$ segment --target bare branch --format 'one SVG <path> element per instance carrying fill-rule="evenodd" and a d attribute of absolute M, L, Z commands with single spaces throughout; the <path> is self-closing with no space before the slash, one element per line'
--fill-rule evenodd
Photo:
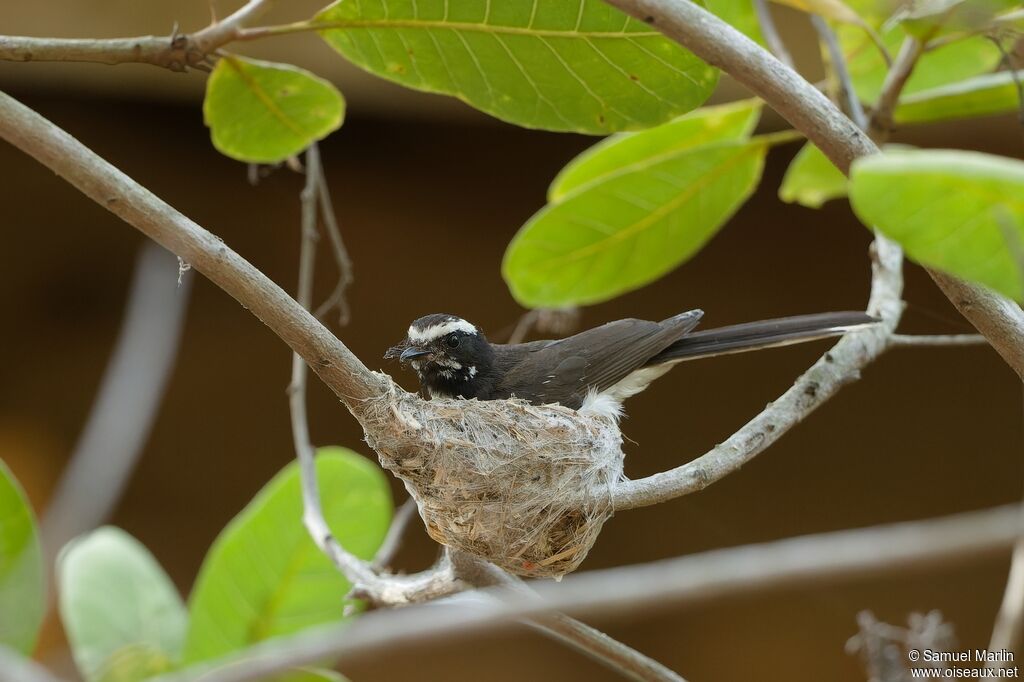
<path fill-rule="evenodd" d="M 324 171 L 321 164 L 316 179 L 320 211 L 332 246 L 332 250 L 338 270 L 338 281 L 333 292 L 316 310 L 315 315 L 320 320 L 332 308 L 337 307 L 339 315 L 339 324 L 345 326 L 350 320 L 350 310 L 346 296 L 347 290 L 354 280 L 352 262 L 344 243 L 335 213 Z"/>
<path fill-rule="evenodd" d="M 653 26 L 675 40 L 707 62 L 724 70 L 760 97 L 817 145 L 834 164 L 845 173 L 854 158 L 878 151 L 872 141 L 822 93 L 791 69 L 787 67 L 742 33 L 696 4 L 674 0 L 605 0 L 610 4 Z"/>
<path fill-rule="evenodd" d="M 845 103 L 847 111 L 854 123 L 864 131 L 868 128 L 868 120 L 854 86 L 845 57 L 840 47 L 835 33 L 825 20 L 819 16 L 811 15 L 811 22 L 826 47 L 833 71 L 839 83 L 840 95 Z"/>
<path fill-rule="evenodd" d="M 873 139 L 880 140 L 888 136 L 893 127 L 893 114 L 903 90 L 923 52 L 923 43 L 913 36 L 908 36 L 904 41 L 896 58 L 888 72 L 882 86 L 882 90 L 871 117 L 869 124 Z"/>
<path fill-rule="evenodd" d="M 176 357 L 187 308 L 191 278 L 181 277 L 181 285 L 176 285 L 178 261 L 158 245 L 147 240 L 139 254 L 122 327 L 90 416 L 48 508 L 42 525 L 43 545 L 49 555 L 48 566 L 68 540 L 102 523 L 116 504 L 142 450 L 158 411 Z"/>
<path fill-rule="evenodd" d="M 779 34 L 767 0 L 754 0 L 753 3 L 760 27 L 763 35 L 771 53 L 788 67 L 793 68 L 795 63 Z"/>
<path fill-rule="evenodd" d="M 89 62 L 113 65 L 127 63 L 146 63 L 181 72 L 191 67 L 197 67 L 216 49 L 238 38 L 244 25 L 260 16 L 271 5 L 271 0 L 250 0 L 244 6 L 222 21 L 213 24 L 191 35 L 147 36 L 107 39 L 69 39 L 16 36 L 0 36 L 0 60 L 27 62 L 32 61 L 60 61 Z"/>
<path fill-rule="evenodd" d="M 90 198 L 186 261 L 250 310 L 305 360 L 350 409 L 358 409 L 361 400 L 382 393 L 383 384 L 380 378 L 368 370 L 356 356 L 318 321 L 261 272 L 231 249 L 221 240 L 186 217 L 52 123 L 4 93 L 0 93 L 0 136 L 60 175 Z"/>
<path fill-rule="evenodd" d="M 1018 540 L 1012 555 L 1009 575 L 1000 608 L 998 612 L 989 647 L 991 651 L 1009 650 L 1017 653 L 1024 636 L 1024 540 Z M 1000 664 L 993 661 L 990 666 Z"/>
<path fill-rule="evenodd" d="M 917 335 L 893 334 L 890 338 L 890 344 L 895 347 L 917 347 L 940 346 L 961 346 L 988 345 L 988 341 L 984 336 L 976 334 L 932 335 Z"/>
<path fill-rule="evenodd" d="M 268 641 L 210 666 L 196 667 L 158 678 L 160 682 L 182 682 L 202 676 L 203 682 L 242 682 L 272 675 L 316 661 L 367 653 L 412 642 L 421 643 L 460 634 L 481 633 L 516 620 L 557 611 L 611 614 L 670 604 L 705 602 L 725 596 L 846 579 L 862 579 L 901 570 L 925 568 L 939 563 L 971 561 L 1006 551 L 1022 531 L 1020 506 L 1013 505 L 940 518 L 820 534 L 714 551 L 641 565 L 572 574 L 559 583 L 547 581 L 530 584 L 540 597 L 527 599 L 506 589 L 483 590 L 497 599 L 474 603 L 472 608 L 459 600 L 446 607 L 444 601 L 395 611 L 377 611 L 365 614 L 356 622 L 311 630 L 297 636 Z"/>
<path fill-rule="evenodd" d="M 1024 380 L 1024 312 L 1018 304 L 996 294 L 980 285 L 976 285 L 935 270 L 928 270 L 931 277 L 960 313 L 981 332 L 1009 366 Z"/>
<path fill-rule="evenodd" d="M 877 147 L 853 122 L 838 111 L 825 96 L 751 40 L 696 4 L 669 0 L 605 0 L 610 4 L 656 27 L 711 64 L 718 66 L 766 100 L 768 104 L 819 147 L 841 171 L 848 173 L 850 163 L 858 157 L 877 152 Z M 1015 371 L 1024 379 L 1024 314 L 1016 304 L 988 290 L 930 270 L 931 275 L 958 309 L 988 340 Z M 879 241 L 879 254 L 885 253 L 889 248 L 885 241 Z"/>
<path fill-rule="evenodd" d="M 553 613 L 522 620 L 529 626 L 578 650 L 612 669 L 637 682 L 686 682 L 678 674 L 660 663 L 610 637 L 604 633 L 562 613 Z M 457 563 L 460 576 L 478 587 L 501 586 L 526 598 L 537 599 L 536 594 L 525 582 L 490 563 L 466 554 L 459 554 Z M 467 598 L 475 600 L 487 599 L 487 595 L 472 593 Z"/>
<path fill-rule="evenodd" d="M 389 567 L 400 547 L 405 533 L 410 523 L 414 518 L 418 518 L 418 506 L 414 498 L 408 497 L 393 518 L 384 540 L 378 549 L 371 564 L 374 570 L 379 571 Z"/>
<path fill-rule="evenodd" d="M 370 585 L 376 582 L 377 576 L 367 563 L 345 550 L 333 535 L 323 514 L 316 473 L 315 452 L 309 437 L 306 401 L 307 364 L 298 353 L 293 353 L 291 381 L 288 391 L 294 445 L 300 468 L 303 505 L 303 521 L 313 540 L 353 585 Z M 318 147 L 314 142 L 306 151 L 306 182 L 301 196 L 302 210 L 299 279 L 296 301 L 307 311 L 311 304 L 317 240 L 318 178 L 320 167 Z"/>
<path fill-rule="evenodd" d="M 791 388 L 745 425 L 709 452 L 680 467 L 644 478 L 622 483 L 613 491 L 613 504 L 616 511 L 655 504 L 700 490 L 735 471 L 762 452 L 821 405 L 844 385 L 859 377 L 860 370 L 887 349 L 889 337 L 899 320 L 903 307 L 900 297 L 902 289 L 901 250 L 879 234 L 873 245 L 873 277 L 868 312 L 882 319 L 882 324 L 848 334 L 797 379 Z"/>

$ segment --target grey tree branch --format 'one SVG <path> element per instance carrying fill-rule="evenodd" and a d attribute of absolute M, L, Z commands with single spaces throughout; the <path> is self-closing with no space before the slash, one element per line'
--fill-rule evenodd
<path fill-rule="evenodd" d="M 902 253 L 898 247 L 879 235 L 872 246 L 873 277 L 867 312 L 882 319 L 881 324 L 848 334 L 794 382 L 793 386 L 758 415 L 709 452 L 677 468 L 641 479 L 623 482 L 613 490 L 613 504 L 616 511 L 655 504 L 703 489 L 712 483 L 737 470 L 776 441 L 787 431 L 800 422 L 847 383 L 859 378 L 861 369 L 885 351 L 902 312 Z"/>
<path fill-rule="evenodd" d="M 338 271 L 338 281 L 332 293 L 316 310 L 315 315 L 319 320 L 331 309 L 337 307 L 339 316 L 338 323 L 345 326 L 350 320 L 350 310 L 346 296 L 347 290 L 354 280 L 352 262 L 344 243 L 333 206 L 326 177 L 321 167 L 316 179 L 320 210 L 332 247 L 332 251 Z"/>
<path fill-rule="evenodd" d="M 0 60 L 27 62 L 32 61 L 66 61 L 89 62 L 113 65 L 127 63 L 146 63 L 180 72 L 199 65 L 216 49 L 236 39 L 246 23 L 256 19 L 268 9 L 272 0 L 250 0 L 244 6 L 223 20 L 215 23 L 193 34 L 176 34 L 168 36 L 143 36 L 109 39 L 68 39 L 15 36 L 0 36 Z"/>
<path fill-rule="evenodd" d="M 1007 364 L 1024 380 L 1024 312 L 1018 304 L 998 295 L 983 287 L 935 270 L 927 270 L 933 280 L 957 309 L 978 331 L 982 333 Z"/>
<path fill-rule="evenodd" d="M 408 497 L 395 514 L 390 525 L 384 540 L 375 555 L 371 565 L 374 570 L 380 571 L 389 567 L 400 547 L 405 533 L 413 519 L 418 518 L 418 506 L 414 498 Z"/>
<path fill-rule="evenodd" d="M 50 565 L 61 547 L 70 539 L 101 524 L 116 504 L 142 450 L 158 411 L 177 353 L 188 304 L 191 277 L 184 276 L 177 286 L 178 266 L 176 258 L 151 241 L 146 241 L 140 252 L 131 285 L 124 321 L 90 416 L 48 507 L 42 525 L 43 545 Z"/>
<path fill-rule="evenodd" d="M 819 16 L 811 15 L 811 22 L 827 49 L 834 74 L 839 83 L 840 95 L 846 104 L 846 108 L 853 122 L 862 130 L 866 130 L 868 126 L 868 120 L 859 98 L 856 93 L 846 60 L 842 52 L 835 33 L 825 20 Z"/>
<path fill-rule="evenodd" d="M 333 535 L 323 514 L 316 473 L 315 452 L 309 436 L 306 399 L 307 365 L 299 354 L 293 352 L 291 380 L 288 390 L 294 448 L 299 463 L 303 504 L 303 521 L 313 540 L 353 585 L 360 584 L 368 587 L 377 581 L 377 576 L 368 563 L 346 551 Z M 317 179 L 320 173 L 319 147 L 314 143 L 306 151 L 306 181 L 301 197 L 302 210 L 299 279 L 296 299 L 299 305 L 308 311 L 311 305 L 317 243 L 318 187 Z"/>
<path fill-rule="evenodd" d="M 941 346 L 961 346 L 988 345 L 988 341 L 984 336 L 976 334 L 932 335 L 917 335 L 893 334 L 890 338 L 890 344 L 894 347 L 918 347 Z"/>
<path fill-rule="evenodd" d="M 918 60 L 923 53 L 923 43 L 913 36 L 908 36 L 904 41 L 883 83 L 882 90 L 870 119 L 869 125 L 872 136 L 877 140 L 884 140 L 893 128 L 893 113 L 906 84 L 913 72 Z"/>
<path fill-rule="evenodd" d="M 559 640 L 620 673 L 636 682 L 686 682 L 679 675 L 665 666 L 598 630 L 562 613 L 552 613 L 525 619 L 522 622 L 548 636 Z M 502 587 L 527 599 L 537 599 L 536 593 L 522 580 L 483 560 L 464 554 L 456 554 L 457 570 L 460 576 L 477 587 Z M 476 593 L 467 596 L 475 601 L 484 600 L 489 596 Z"/>
<path fill-rule="evenodd" d="M 90 198 L 186 261 L 250 310 L 306 361 L 350 409 L 358 409 L 361 400 L 381 394 L 384 384 L 356 356 L 318 321 L 261 272 L 232 250 L 220 239 L 193 222 L 58 127 L 5 93 L 0 93 L 0 136 L 62 177 Z"/>
<path fill-rule="evenodd" d="M 696 4 L 679 0 L 605 0 L 610 4 L 651 25 L 679 43 L 707 62 L 722 69 L 759 96 L 820 148 L 835 165 L 845 173 L 854 159 L 878 151 L 870 139 L 821 92 L 742 33 Z"/>
<path fill-rule="evenodd" d="M 520 619 L 560 611 L 584 614 L 634 612 L 639 608 L 708 601 L 732 595 L 846 579 L 862 579 L 899 570 L 919 569 L 946 562 L 963 562 L 1007 551 L 1022 530 L 1020 506 L 1013 505 L 941 518 L 820 534 L 714 551 L 635 566 L 572 574 L 559 583 L 543 582 L 531 584 L 539 598 L 527 598 L 503 588 L 482 591 L 496 598 L 470 607 L 459 600 L 446 606 L 444 601 L 391 611 L 365 613 L 357 622 L 314 630 L 286 639 L 272 640 L 215 664 L 156 678 L 161 682 L 184 682 L 201 676 L 202 682 L 241 682 L 266 677 L 319 660 L 349 657 L 412 642 L 423 642 L 490 630 Z"/>

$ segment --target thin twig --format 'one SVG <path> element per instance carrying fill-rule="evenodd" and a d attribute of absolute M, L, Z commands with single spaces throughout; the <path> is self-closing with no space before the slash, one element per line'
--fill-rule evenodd
<path fill-rule="evenodd" d="M 779 33 L 775 22 L 772 16 L 767 0 L 754 0 L 753 2 L 760 28 L 771 53 L 788 67 L 793 68 L 795 63 Z"/>
<path fill-rule="evenodd" d="M 173 33 L 169 36 L 142 36 L 108 39 L 81 39 L 41 38 L 21 36 L 0 36 L 0 60 L 27 62 L 32 61 L 66 61 L 99 63 L 111 65 L 130 63 L 146 63 L 181 72 L 191 67 L 199 68 L 208 56 L 217 49 L 238 38 L 244 25 L 257 18 L 267 10 L 272 0 L 250 0 L 244 6 L 220 22 L 215 22 L 192 35 Z"/>
<path fill-rule="evenodd" d="M 847 113 L 859 128 L 866 129 L 868 124 L 868 119 L 854 87 L 847 63 L 837 39 L 835 33 L 825 20 L 819 16 L 811 15 L 811 21 L 820 38 L 825 45 L 828 52 L 833 71 L 839 83 L 840 95 L 845 103 Z"/>
<path fill-rule="evenodd" d="M 293 667 L 397 646 L 485 632 L 513 621 L 561 610 L 579 614 L 616 614 L 683 603 L 692 604 L 737 595 L 782 588 L 800 588 L 843 579 L 863 579 L 902 570 L 921 569 L 943 563 L 973 561 L 1007 551 L 1022 530 L 1020 505 L 1013 505 L 940 518 L 820 534 L 708 552 L 641 565 L 576 573 L 559 582 L 530 583 L 540 598 L 527 599 L 504 588 L 483 590 L 495 600 L 475 600 L 472 608 L 458 600 L 446 607 L 443 602 L 410 607 L 401 611 L 381 610 L 362 615 L 356 622 L 310 630 L 296 636 L 263 642 L 240 654 L 203 666 L 156 678 L 160 682 L 182 682 L 200 677 L 205 682 L 241 682 L 271 676 Z"/>
<path fill-rule="evenodd" d="M 923 43 L 914 36 L 907 36 L 904 40 L 892 66 L 889 70 L 883 83 L 882 89 L 869 121 L 869 128 L 873 138 L 879 141 L 885 140 L 893 128 L 893 114 L 906 84 L 913 72 L 920 57 L 923 53 Z"/>
<path fill-rule="evenodd" d="M 224 242 L 183 215 L 54 124 L 4 93 L 0 93 L 0 136 L 58 174 L 85 194 L 186 261 L 250 310 L 306 361 L 350 409 L 359 410 L 363 399 L 381 394 L 386 385 L 325 327 L 261 272 L 227 246 Z"/>
<path fill-rule="evenodd" d="M 378 571 L 388 568 L 392 562 L 400 547 L 405 533 L 411 521 L 418 516 L 418 506 L 414 498 L 409 497 L 398 510 L 393 518 L 384 540 L 378 549 L 371 564 L 371 568 Z"/>
<path fill-rule="evenodd" d="M 300 467 L 303 504 L 303 521 L 313 540 L 352 584 L 370 585 L 376 581 L 376 575 L 367 563 L 345 550 L 331 532 L 323 513 L 316 474 L 315 451 L 309 436 L 306 400 L 307 364 L 298 353 L 293 353 L 291 380 L 288 390 L 294 447 Z M 296 300 L 307 311 L 311 304 L 317 243 L 318 177 L 320 163 L 317 145 L 313 143 L 306 151 L 306 181 L 301 197 L 302 212 L 299 278 Z"/>
<path fill-rule="evenodd" d="M 939 346 L 963 346 L 988 345 L 988 341 L 984 336 L 977 334 L 929 335 L 893 334 L 890 338 L 890 344 L 895 347 L 916 347 Z"/>
<path fill-rule="evenodd" d="M 554 613 L 525 619 L 524 623 L 548 636 L 558 639 L 612 669 L 637 682 L 686 682 L 679 675 L 664 665 L 598 630 L 562 613 Z M 458 554 L 457 561 L 459 575 L 477 587 L 488 587 L 501 586 L 527 598 L 537 599 L 536 594 L 524 581 L 485 561 L 466 554 Z M 486 595 L 470 594 L 471 599 L 484 599 Z"/>
<path fill-rule="evenodd" d="M 347 290 L 354 280 L 352 261 L 344 243 L 333 206 L 325 173 L 320 164 L 316 178 L 317 192 L 320 210 L 331 244 L 334 257 L 338 270 L 338 281 L 330 296 L 316 309 L 315 316 L 320 320 L 331 309 L 336 307 L 338 311 L 338 321 L 341 326 L 347 325 L 351 318 L 349 305 L 346 296 Z"/>
<path fill-rule="evenodd" d="M 1024 540 L 1018 540 L 1013 551 L 1009 573 L 1001 604 L 996 619 L 989 646 L 990 651 L 1010 650 L 1016 653 L 1024 635 Z M 989 667 L 999 667 L 1001 663 L 991 662 Z"/>
<path fill-rule="evenodd" d="M 539 310 L 531 310 L 521 315 L 507 341 L 508 344 L 517 344 L 523 342 L 529 334 L 539 315 Z"/>
<path fill-rule="evenodd" d="M 89 418 L 54 494 L 42 524 L 43 545 L 49 557 L 46 565 L 51 565 L 58 552 L 68 540 L 104 522 L 118 501 L 142 451 L 158 412 L 177 354 L 187 309 L 192 278 L 179 273 L 178 260 L 158 245 L 147 241 L 139 253 L 121 330 Z"/>

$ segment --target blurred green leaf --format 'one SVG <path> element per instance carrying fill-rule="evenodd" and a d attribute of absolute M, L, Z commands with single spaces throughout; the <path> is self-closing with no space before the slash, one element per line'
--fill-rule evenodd
<path fill-rule="evenodd" d="M 227 54 L 219 60 L 208 80 L 203 109 L 206 124 L 210 127 L 213 144 L 221 153 L 240 161 L 252 163 L 276 163 L 296 154 L 341 126 L 345 108 L 343 97 L 331 83 L 297 67 L 253 60 Z"/>
<path fill-rule="evenodd" d="M 903 91 L 904 96 L 924 90 L 964 80 L 994 70 L 1001 58 L 998 48 L 983 36 L 973 36 L 932 50 L 921 56 Z M 839 25 L 836 30 L 843 52 L 846 57 L 856 93 L 864 102 L 873 103 L 878 99 L 888 68 L 878 48 L 864 31 L 854 26 Z M 892 4 L 887 0 L 850 0 L 849 5 L 874 29 L 878 30 L 890 54 L 896 55 L 907 34 L 903 26 L 886 24 L 892 13 Z M 881 30 L 884 23 L 887 29 Z"/>
<path fill-rule="evenodd" d="M 809 14 L 814 14 L 833 21 L 858 25 L 864 25 L 864 22 L 855 10 L 841 0 L 773 0 L 778 4 L 785 5 Z"/>
<path fill-rule="evenodd" d="M 104 527 L 71 541 L 63 550 L 58 563 L 60 615 L 77 665 L 85 679 L 91 682 L 133 682 L 171 670 L 179 657 L 186 627 L 187 615 L 181 598 L 169 578 L 155 559 L 141 543 L 120 529 Z"/>
<path fill-rule="evenodd" d="M 819 208 L 829 200 L 846 196 L 847 190 L 847 179 L 812 142 L 807 142 L 793 159 L 788 168 L 779 191 L 779 198 L 786 203 L 796 203 L 811 208 Z"/>
<path fill-rule="evenodd" d="M 292 633 L 315 625 L 342 620 L 350 586 L 326 556 L 316 547 L 304 526 L 298 465 L 294 462 L 281 471 L 220 534 L 205 559 L 189 602 L 190 622 L 183 660 L 188 663 L 213 659 L 273 637 Z M 391 513 L 390 487 L 381 471 L 373 462 L 346 449 L 334 447 L 318 450 L 317 470 L 324 515 L 335 537 L 351 553 L 366 559 L 372 557 L 385 536 Z"/>
<path fill-rule="evenodd" d="M 1013 72 L 1003 71 L 975 77 L 956 83 L 918 92 L 901 99 L 894 116 L 897 123 L 921 123 L 999 114 L 1020 110 L 1020 99 Z M 1017 71 L 1017 77 L 1024 80 L 1024 71 Z"/>
<path fill-rule="evenodd" d="M 707 0 L 707 9 L 759 44 L 764 45 L 764 40 L 759 21 L 754 7 L 753 0 Z"/>
<path fill-rule="evenodd" d="M 657 156 L 674 153 L 715 141 L 747 138 L 757 125 L 762 106 L 761 99 L 750 99 L 723 105 L 706 107 L 691 112 L 669 123 L 638 133 L 621 133 L 605 139 L 586 150 L 566 165 L 553 181 L 548 192 L 548 202 L 557 202 L 572 191 L 594 180 L 626 169 L 636 163 L 648 163 Z"/>
<path fill-rule="evenodd" d="M 350 61 L 381 77 L 415 89 L 454 96 L 495 117 L 524 127 L 597 134 L 644 128 L 663 123 L 702 104 L 716 87 L 718 72 L 657 31 L 598 0 L 582 0 L 572 3 L 519 0 L 456 2 L 449 0 L 339 0 L 318 14 L 315 21 L 331 27 L 320 32 L 327 42 Z"/>
<path fill-rule="evenodd" d="M 43 618 L 45 606 L 45 577 L 39 540 L 33 513 L 21 488 L 7 466 L 0 459 L 0 643 L 27 655 L 33 650 Z"/>
<path fill-rule="evenodd" d="M 850 186 L 850 199 L 856 214 L 865 225 L 876 228 L 902 245 L 909 257 L 917 262 L 990 287 L 1019 301 L 1024 299 L 1024 259 L 1024 162 L 975 152 L 944 150 L 890 151 L 861 159 L 853 163 Z"/>
<path fill-rule="evenodd" d="M 516 235 L 505 254 L 502 273 L 515 298 L 527 307 L 554 307 L 596 303 L 640 287 L 660 277 L 694 255 L 738 209 L 758 185 L 768 144 L 762 139 L 711 144 L 652 159 L 589 184 L 536 214 Z"/>

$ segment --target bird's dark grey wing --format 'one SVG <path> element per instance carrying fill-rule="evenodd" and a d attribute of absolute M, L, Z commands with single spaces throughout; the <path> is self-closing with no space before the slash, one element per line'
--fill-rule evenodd
<path fill-rule="evenodd" d="M 702 311 L 688 312 L 660 322 L 631 319 L 617 320 L 558 341 L 535 342 L 513 346 L 495 346 L 501 379 L 495 387 L 499 397 L 516 396 L 536 404 L 557 403 L 576 409 L 581 406 L 588 390 L 603 391 L 620 381 L 690 331 L 698 324 Z"/>

